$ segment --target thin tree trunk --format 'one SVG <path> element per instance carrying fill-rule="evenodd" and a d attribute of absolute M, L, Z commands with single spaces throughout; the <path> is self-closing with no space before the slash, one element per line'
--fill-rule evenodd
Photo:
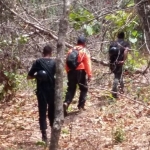
<path fill-rule="evenodd" d="M 63 15 L 61 19 L 60 18 L 59 28 L 58 37 L 57 50 L 56 67 L 56 75 L 55 92 L 55 118 L 54 123 L 51 134 L 51 138 L 49 150 L 58 150 L 58 144 L 61 131 L 61 127 L 63 123 L 64 119 L 63 110 L 63 102 L 62 98 L 63 94 L 63 75 L 64 67 L 63 63 L 64 57 L 65 42 L 68 25 L 68 17 L 70 5 L 70 0 L 63 0 L 64 2 L 64 6 Z"/>
<path fill-rule="evenodd" d="M 142 25 L 144 34 L 144 38 L 146 45 L 146 47 L 149 53 L 150 53 L 150 7 L 149 9 L 150 4 L 150 0 L 141 0 L 143 1 L 139 0 L 134 0 L 136 5 L 137 5 L 137 11 L 139 15 Z"/>

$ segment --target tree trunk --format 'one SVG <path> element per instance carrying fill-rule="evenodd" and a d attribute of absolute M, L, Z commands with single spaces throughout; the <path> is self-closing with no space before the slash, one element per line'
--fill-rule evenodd
<path fill-rule="evenodd" d="M 137 11 L 139 15 L 142 25 L 144 34 L 145 44 L 146 42 L 146 47 L 149 53 L 150 53 L 150 0 L 142 0 L 144 1 L 138 0 L 134 0 L 136 5 L 137 5 Z"/>
<path fill-rule="evenodd" d="M 63 94 L 63 79 L 64 63 L 63 59 L 64 60 L 63 56 L 64 56 L 65 43 L 65 39 L 68 27 L 68 17 L 70 5 L 70 1 L 68 0 L 63 0 L 64 2 L 64 6 L 63 15 L 61 19 L 60 18 L 59 29 L 58 36 L 57 49 L 56 66 L 56 75 L 55 92 L 55 118 L 53 127 L 51 133 L 51 138 L 49 150 L 58 150 L 58 144 L 61 131 L 61 127 L 63 123 L 64 119 L 63 110 L 63 102 L 62 98 Z"/>

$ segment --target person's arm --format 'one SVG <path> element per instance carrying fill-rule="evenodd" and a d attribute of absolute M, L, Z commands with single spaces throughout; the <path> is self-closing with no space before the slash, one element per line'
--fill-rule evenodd
<path fill-rule="evenodd" d="M 35 77 L 34 75 L 37 71 L 36 62 L 34 62 L 29 72 L 28 71 L 27 80 L 32 79 L 36 78 Z"/>
<path fill-rule="evenodd" d="M 123 60 L 118 62 L 118 64 L 124 64 L 127 58 L 128 52 L 128 48 L 129 47 L 125 48 L 123 58 Z"/>
<path fill-rule="evenodd" d="M 129 48 L 127 47 L 124 52 L 124 57 L 123 61 L 125 62 L 127 58 Z"/>
<path fill-rule="evenodd" d="M 92 76 L 92 70 L 91 63 L 90 52 L 89 54 L 88 50 L 86 50 L 83 60 L 84 66 L 85 66 L 85 70 L 88 76 L 88 81 L 90 81 Z"/>
<path fill-rule="evenodd" d="M 124 64 L 127 58 L 128 52 L 130 48 L 130 44 L 127 42 L 125 42 L 124 49 L 123 61 L 120 61 L 119 64 Z"/>
<path fill-rule="evenodd" d="M 28 75 L 27 76 L 27 80 L 32 79 L 34 79 L 36 77 Z"/>

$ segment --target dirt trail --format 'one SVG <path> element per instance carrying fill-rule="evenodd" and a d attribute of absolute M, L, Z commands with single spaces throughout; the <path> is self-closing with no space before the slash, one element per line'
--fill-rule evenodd
<path fill-rule="evenodd" d="M 76 107 L 76 102 L 72 104 L 69 110 L 69 115 L 65 118 L 65 122 L 63 126 L 62 131 L 60 142 L 60 150 L 125 150 L 149 150 L 150 126 L 150 111 L 144 106 L 130 100 L 121 98 L 116 101 L 110 101 L 108 96 L 102 95 L 103 92 L 97 89 L 90 91 L 86 105 L 86 111 L 77 112 Z M 22 93 L 17 95 L 12 101 L 5 103 L 0 103 L 0 150 L 42 150 L 45 148 L 40 144 L 41 136 L 39 129 L 38 120 L 37 104 L 36 97 L 32 93 Z M 121 137 L 125 138 L 122 143 L 114 144 L 114 133 L 117 129 L 120 129 Z M 50 137 L 50 128 L 48 128 L 48 134 Z"/>

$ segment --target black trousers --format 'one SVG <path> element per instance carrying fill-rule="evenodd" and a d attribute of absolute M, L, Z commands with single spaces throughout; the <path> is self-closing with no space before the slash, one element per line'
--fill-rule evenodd
<path fill-rule="evenodd" d="M 120 84 L 120 88 L 123 89 L 124 88 L 123 77 L 122 72 L 123 74 L 123 65 L 117 65 L 113 68 L 115 69 L 111 71 L 114 73 L 114 79 L 113 83 L 112 92 L 113 97 L 117 97 L 118 85 L 119 84 Z"/>
<path fill-rule="evenodd" d="M 71 103 L 74 97 L 76 91 L 77 85 L 79 86 L 80 94 L 78 103 L 78 107 L 84 107 L 85 103 L 88 90 L 87 83 L 86 74 L 85 70 L 72 70 L 68 72 L 68 86 L 65 99 L 65 102 L 69 104 Z"/>
<path fill-rule="evenodd" d="M 40 130 L 46 130 L 47 128 L 47 124 L 46 120 L 47 114 L 47 109 L 48 111 L 48 118 L 50 122 L 50 126 L 52 127 L 53 126 L 54 118 L 54 90 L 39 90 L 38 92 L 37 90 L 36 96 L 37 94 L 38 103 L 39 119 Z"/>

